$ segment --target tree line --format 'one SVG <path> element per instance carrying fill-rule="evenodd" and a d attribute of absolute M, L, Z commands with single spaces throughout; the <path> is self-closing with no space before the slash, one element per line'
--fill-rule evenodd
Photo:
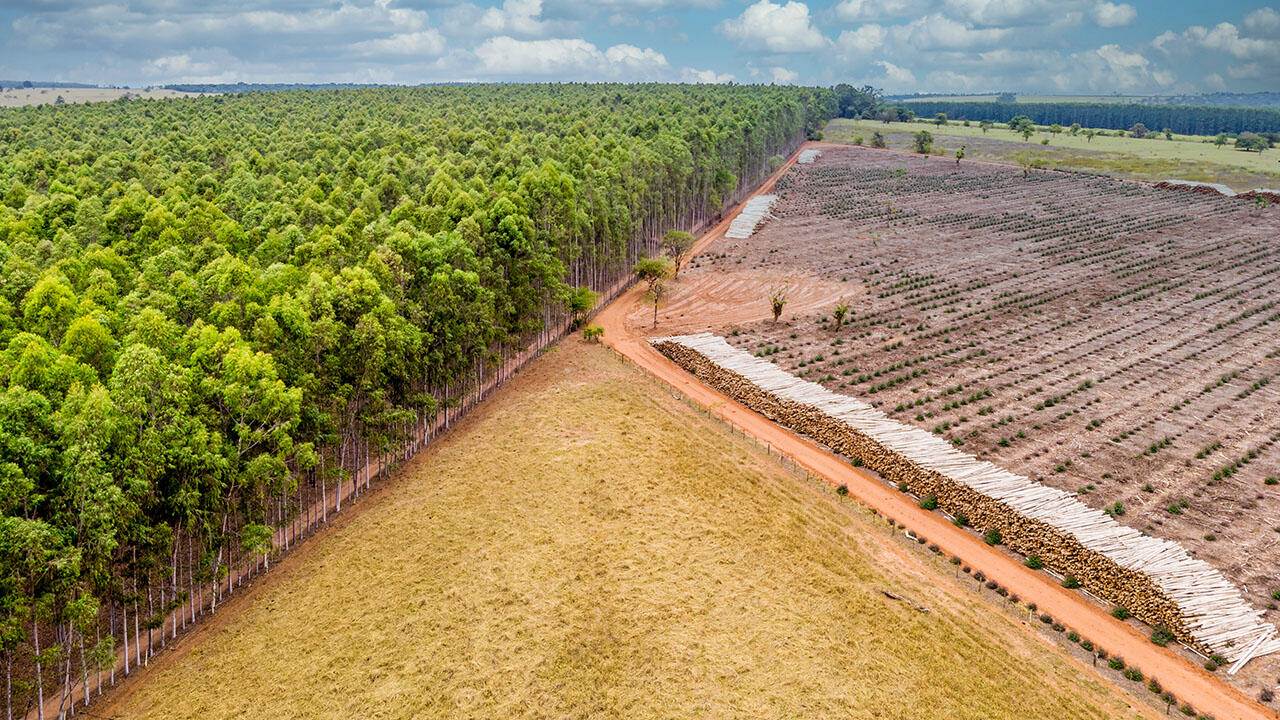
<path fill-rule="evenodd" d="M 1262 108 L 1160 105 L 1125 103 L 1026 103 L 1014 104 L 994 102 L 911 101 L 905 104 L 919 116 L 928 117 L 942 113 L 953 120 L 988 121 L 1003 122 L 1014 115 L 1025 115 L 1038 125 L 1079 125 L 1086 127 L 1126 130 L 1139 123 L 1148 128 L 1170 131 L 1181 134 L 1197 135 L 1238 134 L 1242 132 L 1280 132 L 1280 109 Z"/>
<path fill-rule="evenodd" d="M 227 591 L 235 575 L 268 560 L 275 545 L 368 481 L 368 467 L 415 444 L 501 373 L 590 305 L 591 292 L 616 286 L 672 229 L 691 231 L 716 217 L 839 109 L 829 89 L 753 86 L 542 85 L 345 89 L 21 108 L 0 112 L 0 649 L 5 667 L 7 717 L 19 716 L 51 697 L 69 710 L 114 678 L 122 649 L 126 669 L 144 660 Z"/>

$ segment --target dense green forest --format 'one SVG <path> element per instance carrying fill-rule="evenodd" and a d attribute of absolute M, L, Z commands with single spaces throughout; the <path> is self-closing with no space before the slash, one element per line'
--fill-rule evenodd
<path fill-rule="evenodd" d="M 938 113 L 945 113 L 949 119 L 1004 122 L 1016 115 L 1027 115 L 1035 124 L 1046 125 L 1057 124 L 1068 126 L 1077 123 L 1084 127 L 1126 130 L 1138 123 L 1154 130 L 1168 129 L 1175 133 L 1196 135 L 1237 134 L 1241 132 L 1280 132 L 1280 109 L 1260 108 L 1138 104 L 1134 103 L 1038 103 L 962 102 L 915 100 L 903 103 L 920 117 L 931 117 Z"/>
<path fill-rule="evenodd" d="M 144 660 L 268 556 L 274 544 L 295 540 L 368 479 L 368 463 L 403 454 L 433 432 L 450 413 L 566 327 L 586 288 L 605 293 L 624 282 L 633 263 L 669 229 L 696 229 L 715 217 L 838 110 L 831 90 L 750 86 L 544 85 L 353 89 L 21 108 L 0 112 L 0 630 L 10 718 L 35 707 L 38 695 L 63 704 L 85 700 L 124 669 Z"/>

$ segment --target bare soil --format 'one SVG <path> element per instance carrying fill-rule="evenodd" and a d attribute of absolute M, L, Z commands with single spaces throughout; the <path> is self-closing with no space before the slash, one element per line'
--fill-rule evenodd
<path fill-rule="evenodd" d="M 692 289 L 755 273 L 762 285 L 790 276 L 830 288 L 825 304 L 811 292 L 774 325 L 763 296 L 732 321 L 713 300 L 705 316 L 726 321 L 708 329 L 830 389 L 864 398 L 900 420 L 935 431 L 965 450 L 1067 491 L 1138 529 L 1176 541 L 1227 574 L 1258 607 L 1273 607 L 1272 591 L 1280 590 L 1280 486 L 1266 483 L 1280 476 L 1280 399 L 1279 209 L 1258 211 L 1245 202 L 1165 190 L 1110 179 L 910 156 L 898 153 L 828 146 L 815 165 L 796 166 L 778 182 L 776 216 L 748 240 L 716 242 L 694 259 L 680 281 Z M 1273 657 L 1253 662 L 1235 681 L 1251 693 L 1274 684 L 1280 661 Z M 830 310 L 844 297 L 852 318 L 837 330 Z M 677 294 L 684 317 L 701 317 L 697 301 Z M 688 324 L 673 323 L 656 333 L 683 331 Z"/>
<path fill-rule="evenodd" d="M 123 97 L 130 99 L 156 99 L 190 97 L 198 97 L 204 93 L 192 93 L 160 88 L 141 89 L 119 88 L 71 88 L 43 87 L 19 88 L 5 88 L 0 94 L 0 107 L 17 107 L 34 105 L 57 104 L 57 100 L 60 96 L 65 104 L 70 104 L 113 101 Z"/>

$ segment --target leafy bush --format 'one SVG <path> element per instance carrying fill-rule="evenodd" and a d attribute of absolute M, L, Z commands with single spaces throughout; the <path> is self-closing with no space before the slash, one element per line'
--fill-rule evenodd
<path fill-rule="evenodd" d="M 984 534 L 983 538 L 986 544 L 993 546 L 1002 544 L 1003 540 L 1000 532 L 995 529 L 990 529 Z"/>
<path fill-rule="evenodd" d="M 1111 615 L 1117 619 L 1121 620 L 1125 620 L 1131 617 L 1131 613 L 1127 609 L 1122 606 L 1117 606 L 1111 611 Z"/>
<path fill-rule="evenodd" d="M 1029 568 L 1036 570 L 1042 569 L 1044 566 L 1042 561 L 1039 556 L 1034 554 L 1028 556 L 1024 562 L 1024 565 Z"/>
<path fill-rule="evenodd" d="M 923 509 L 931 511 L 938 509 L 938 498 L 934 495 L 930 495 L 923 498 L 919 501 L 919 506 Z"/>

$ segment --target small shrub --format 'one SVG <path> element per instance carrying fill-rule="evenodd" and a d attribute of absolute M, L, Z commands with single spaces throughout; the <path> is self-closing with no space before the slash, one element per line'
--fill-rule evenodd
<path fill-rule="evenodd" d="M 953 565 L 961 565 L 961 559 L 957 556 L 952 556 L 950 559 L 950 563 Z"/>
<path fill-rule="evenodd" d="M 1108 665 L 1111 669 L 1116 670 L 1121 670 L 1125 668 L 1125 663 L 1121 658 L 1117 657 L 1113 657 L 1108 660 Z"/>
<path fill-rule="evenodd" d="M 932 511 L 937 509 L 938 505 L 938 501 L 936 495 L 929 495 L 919 501 L 919 506 L 923 509 Z"/>
<path fill-rule="evenodd" d="M 1262 688 L 1259 694 L 1259 699 L 1261 702 L 1268 703 L 1272 702 L 1274 699 L 1274 692 L 1269 688 Z"/>
<path fill-rule="evenodd" d="M 1052 616 L 1047 613 L 1044 613 L 1039 616 L 1040 621 L 1045 624 L 1049 624 L 1052 623 Z"/>
<path fill-rule="evenodd" d="M 1131 617 L 1131 613 L 1125 608 L 1121 606 L 1117 606 L 1111 611 L 1111 615 L 1117 619 L 1121 620 L 1125 620 Z"/>
<path fill-rule="evenodd" d="M 1061 583 L 1064 588 L 1075 589 L 1081 587 L 1079 582 L 1073 575 L 1065 575 Z"/>
<path fill-rule="evenodd" d="M 1036 555 L 1029 555 L 1024 562 L 1025 566 L 1031 569 L 1038 570 L 1044 567 L 1042 560 Z"/>
<path fill-rule="evenodd" d="M 957 513 L 952 523 L 959 527 L 965 527 L 969 525 L 968 517 L 961 513 Z"/>
<path fill-rule="evenodd" d="M 985 574 L 981 571 L 978 571 L 973 574 L 974 579 L 978 582 L 985 582 L 986 578 Z"/>
<path fill-rule="evenodd" d="M 1151 677 L 1147 685 L 1148 690 L 1154 694 L 1160 695 L 1163 691 L 1162 686 L 1156 678 Z"/>
<path fill-rule="evenodd" d="M 1153 643 L 1159 646 L 1163 647 L 1167 646 L 1169 642 L 1175 639 L 1171 631 L 1165 625 L 1157 625 L 1152 630 L 1150 638 Z"/>
<path fill-rule="evenodd" d="M 898 485 L 898 491 L 905 493 L 909 491 L 908 485 L 904 482 L 900 482 Z"/>
<path fill-rule="evenodd" d="M 836 491 L 837 495 L 842 496 L 846 496 L 850 493 L 846 484 L 841 484 L 837 486 Z"/>
<path fill-rule="evenodd" d="M 1180 708 L 1180 710 L 1184 715 L 1189 716 L 1193 716 L 1195 713 L 1194 709 L 1188 704 L 1183 704 Z"/>
<path fill-rule="evenodd" d="M 1066 636 L 1068 640 L 1072 642 L 1079 643 L 1081 639 L 1078 633 L 1073 630 L 1068 632 Z"/>
<path fill-rule="evenodd" d="M 987 544 L 993 546 L 1002 544 L 1002 537 L 999 531 L 995 529 L 989 529 L 984 535 L 983 539 Z"/>
<path fill-rule="evenodd" d="M 1211 660 L 1207 660 L 1203 666 L 1208 672 L 1214 672 L 1218 669 L 1219 665 Z"/>
<path fill-rule="evenodd" d="M 988 580 L 985 585 L 987 589 L 994 590 L 1000 585 L 993 580 Z"/>
<path fill-rule="evenodd" d="M 1127 679 L 1137 682 L 1140 682 L 1145 678 L 1142 672 L 1136 668 L 1131 668 L 1124 669 L 1123 676 Z"/>
<path fill-rule="evenodd" d="M 972 573 L 971 572 L 971 568 L 966 565 L 961 568 L 961 570 L 966 574 Z"/>
<path fill-rule="evenodd" d="M 1087 639 L 1083 639 L 1080 643 L 1081 647 L 1087 651 L 1093 651 L 1094 645 L 1092 641 Z"/>
<path fill-rule="evenodd" d="M 1062 624 L 1054 622 L 1051 627 L 1054 631 L 1058 632 L 1062 632 L 1066 628 Z"/>

